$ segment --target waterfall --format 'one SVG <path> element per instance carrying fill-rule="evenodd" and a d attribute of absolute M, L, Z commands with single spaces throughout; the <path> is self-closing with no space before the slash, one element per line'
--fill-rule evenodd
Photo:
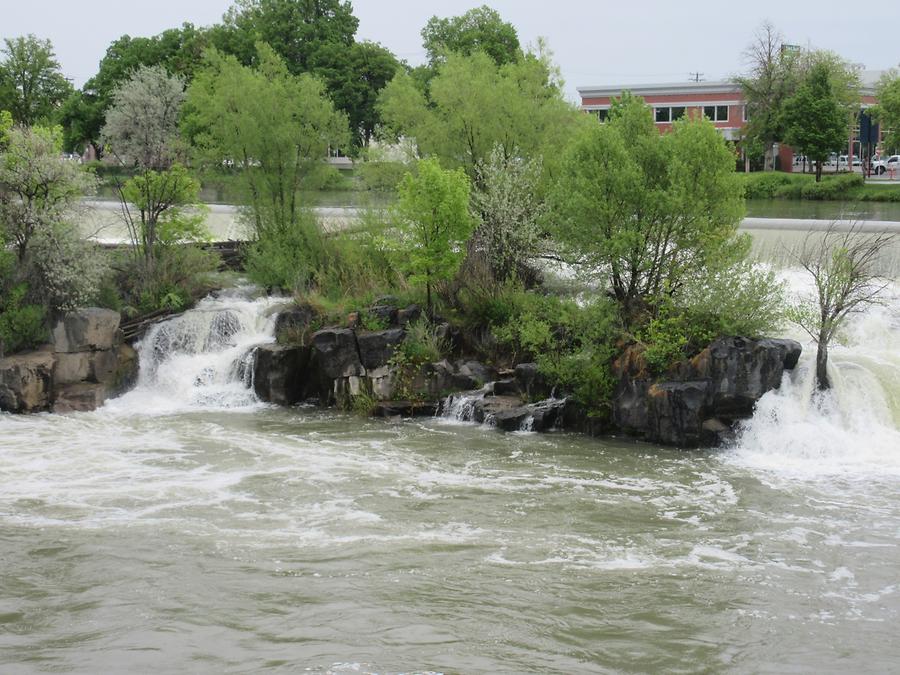
<path fill-rule="evenodd" d="M 862 313 L 850 316 L 839 343 L 829 348 L 829 375 L 834 388 L 824 393 L 815 388 L 815 344 L 802 334 L 795 332 L 789 336 L 804 342 L 804 352 L 796 371 L 785 374 L 781 389 L 767 394 L 759 401 L 753 418 L 742 425 L 730 456 L 741 463 L 757 468 L 812 474 L 830 473 L 837 474 L 859 473 L 900 476 L 900 350 L 900 288 L 896 284 L 885 294 L 883 304 L 869 307 Z M 808 291 L 810 282 L 797 271 L 784 271 L 781 276 L 787 281 L 792 295 Z"/>
<path fill-rule="evenodd" d="M 482 389 L 451 394 L 444 400 L 439 410 L 438 416 L 446 420 L 462 422 L 471 422 L 475 421 L 476 404 L 484 399 L 486 395 L 492 392 L 493 387 L 493 383 L 488 383 Z"/>
<path fill-rule="evenodd" d="M 152 327 L 136 346 L 140 360 L 140 375 L 136 389 L 108 405 L 115 410 L 163 413 L 188 409 L 228 409 L 254 407 L 259 403 L 252 386 L 255 346 L 274 341 L 274 318 L 269 311 L 275 301 L 267 298 L 250 299 L 250 289 L 243 288 L 206 297 L 192 310 Z"/>

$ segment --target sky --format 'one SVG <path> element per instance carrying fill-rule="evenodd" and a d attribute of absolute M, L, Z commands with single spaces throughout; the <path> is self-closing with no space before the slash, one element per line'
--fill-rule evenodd
<path fill-rule="evenodd" d="M 857 10 L 860 6 L 841 0 L 753 0 L 743 3 L 692 1 L 557 0 L 551 3 L 528 0 L 356 0 L 352 3 L 360 24 L 357 38 L 379 42 L 412 65 L 418 65 L 426 59 L 419 32 L 432 15 L 453 16 L 487 3 L 517 28 L 522 44 L 534 44 L 539 37 L 546 38 L 565 79 L 567 97 L 576 102 L 577 87 L 687 81 L 691 73 L 701 72 L 704 80 L 728 79 L 744 70 L 742 53 L 763 20 L 773 21 L 789 43 L 832 50 L 872 71 L 900 64 L 900 44 L 895 37 L 900 21 L 900 2 L 894 0 L 865 4 L 863 17 Z M 121 35 L 150 36 L 187 21 L 199 26 L 218 22 L 232 0 L 156 0 L 147 3 L 130 0 L 0 0 L 0 37 L 13 37 L 30 33 L 52 41 L 65 75 L 78 87 L 94 74 L 108 45 Z"/>

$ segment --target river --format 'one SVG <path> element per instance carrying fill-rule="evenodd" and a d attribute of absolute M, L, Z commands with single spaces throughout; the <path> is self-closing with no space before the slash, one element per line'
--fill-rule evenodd
<path fill-rule="evenodd" d="M 809 346 L 797 372 L 764 398 L 736 444 L 722 450 L 686 452 L 618 439 L 594 439 L 568 434 L 503 433 L 442 418 L 391 423 L 315 409 L 278 409 L 255 401 L 242 368 L 249 345 L 272 340 L 271 302 L 235 291 L 208 299 L 183 318 L 155 329 L 140 346 L 142 373 L 137 389 L 92 414 L 0 416 L 0 666 L 2 672 L 307 672 L 311 673 L 896 672 L 900 657 L 896 635 L 900 609 L 900 304 L 894 287 L 887 304 L 856 317 L 831 362 L 837 391 L 822 401 L 812 396 Z M 806 282 L 787 268 L 780 273 L 797 290 Z"/>

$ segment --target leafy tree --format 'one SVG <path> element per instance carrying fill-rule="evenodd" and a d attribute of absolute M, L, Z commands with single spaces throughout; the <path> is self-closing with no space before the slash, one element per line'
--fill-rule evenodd
<path fill-rule="evenodd" d="M 879 303 L 879 297 L 889 284 L 889 280 L 879 275 L 878 270 L 881 254 L 898 239 L 894 233 L 863 234 L 856 226 L 842 232 L 833 223 L 821 239 L 812 232 L 807 238 L 798 257 L 798 262 L 811 276 L 815 289 L 815 297 L 805 299 L 791 308 L 789 317 L 807 332 L 817 344 L 816 367 L 816 381 L 821 390 L 829 389 L 831 385 L 827 370 L 828 348 L 849 315 L 861 311 L 867 306 Z"/>
<path fill-rule="evenodd" d="M 177 154 L 179 137 L 178 123 L 181 106 L 185 98 L 184 83 L 181 78 L 169 75 L 162 66 L 142 67 L 136 70 L 113 94 L 112 105 L 107 114 L 101 137 L 111 152 L 122 165 L 138 167 L 144 170 L 164 170 L 173 164 Z"/>
<path fill-rule="evenodd" d="M 141 67 L 159 66 L 189 82 L 197 67 L 201 64 L 203 52 L 209 44 L 208 30 L 196 28 L 188 22 L 178 28 L 169 29 L 154 37 L 132 37 L 125 35 L 114 41 L 108 48 L 100 63 L 98 73 L 87 81 L 81 91 L 73 93 L 64 103 L 61 112 L 61 120 L 66 131 L 66 148 L 79 149 L 89 143 L 98 144 L 106 113 L 112 104 L 114 92 Z"/>
<path fill-rule="evenodd" d="M 400 64 L 391 52 L 379 44 L 368 42 L 358 42 L 349 47 L 339 43 L 324 45 L 317 55 L 312 72 L 324 82 L 336 108 L 345 112 L 348 116 L 353 144 L 357 147 L 368 146 L 381 120 L 376 107 L 379 94 L 392 79 L 400 68 Z"/>
<path fill-rule="evenodd" d="M 883 143 L 890 152 L 900 150 L 900 74 L 897 70 L 893 69 L 886 72 L 878 83 L 876 94 L 878 104 L 874 107 L 873 112 L 885 132 Z"/>
<path fill-rule="evenodd" d="M 401 237 L 398 243 L 402 267 L 411 274 L 411 279 L 426 286 L 428 316 L 433 317 L 432 289 L 435 283 L 450 279 L 457 271 L 465 253 L 465 245 L 472 233 L 473 221 L 468 211 L 469 193 L 469 180 L 462 170 L 443 170 L 435 159 L 425 159 L 418 163 L 417 177 L 409 173 L 400 184 L 397 211 L 401 226 Z"/>
<path fill-rule="evenodd" d="M 260 43 L 257 69 L 243 66 L 234 57 L 211 51 L 208 57 L 208 67 L 197 75 L 188 92 L 188 133 L 205 158 L 216 166 L 231 165 L 239 169 L 238 175 L 246 189 L 246 196 L 256 236 L 264 236 L 267 230 L 286 231 L 301 222 L 302 208 L 298 193 L 303 180 L 322 163 L 330 148 L 340 147 L 348 142 L 347 119 L 334 109 L 319 81 L 308 75 L 292 76 L 281 58 L 269 47 Z"/>
<path fill-rule="evenodd" d="M 7 147 L 0 157 L 0 225 L 6 234 L 6 239 L 14 245 L 19 265 L 25 264 L 32 240 L 36 233 L 47 230 L 66 219 L 83 195 L 94 191 L 96 179 L 76 164 L 61 158 L 62 134 L 60 128 L 31 128 L 15 127 L 6 132 Z"/>
<path fill-rule="evenodd" d="M 516 277 L 531 276 L 530 264 L 539 251 L 541 243 L 542 221 L 546 208 L 539 195 L 542 167 L 540 158 L 528 159 L 519 157 L 517 152 L 507 153 L 501 146 L 496 146 L 487 159 L 476 167 L 478 188 L 472 193 L 472 205 L 479 222 L 469 251 L 476 253 L 490 270 L 493 281 L 502 283 Z"/>
<path fill-rule="evenodd" d="M 498 12 L 487 6 L 482 6 L 470 10 L 462 15 L 449 18 L 432 17 L 422 31 L 423 43 L 432 66 L 442 62 L 448 53 L 457 53 L 468 56 L 480 51 L 485 53 L 499 66 L 520 60 L 523 56 L 516 29 L 511 23 L 504 22 Z"/>
<path fill-rule="evenodd" d="M 742 89 L 746 105 L 748 121 L 744 129 L 744 136 L 754 141 L 762 144 L 765 149 L 764 170 L 775 170 L 774 144 L 782 139 L 783 131 L 781 110 L 784 102 L 794 91 L 797 79 L 797 53 L 784 49 L 783 36 L 772 23 L 766 21 L 759 28 L 753 41 L 743 53 L 749 69 L 749 74 L 735 79 Z"/>
<path fill-rule="evenodd" d="M 61 157 L 62 133 L 59 128 L 28 128 L 16 127 L 6 133 L 6 148 L 0 155 L 0 238 L 13 244 L 15 251 L 15 269 L 6 284 L 7 302 L 21 310 L 26 304 L 39 304 L 51 311 L 71 309 L 89 301 L 97 291 L 106 267 L 97 254 L 96 247 L 83 240 L 71 220 L 81 197 L 95 188 L 95 178 L 77 165 Z"/>
<path fill-rule="evenodd" d="M 251 65 L 257 57 L 257 42 L 265 42 L 282 58 L 288 70 L 294 74 L 311 72 L 322 60 L 318 52 L 334 44 L 352 47 L 359 20 L 353 15 L 351 3 L 345 0 L 237 0 L 224 17 L 222 25 L 213 29 L 211 37 L 213 45 L 221 51 L 234 56 L 244 65 Z"/>
<path fill-rule="evenodd" d="M 401 73 L 383 90 L 379 105 L 386 130 L 395 138 L 402 136 L 414 138 L 421 156 L 437 156 L 446 166 L 462 166 L 472 179 L 477 179 L 476 168 L 499 145 L 509 154 L 515 147 L 525 157 L 542 156 L 545 169 L 553 165 L 558 155 L 558 151 L 585 117 L 566 102 L 547 59 L 532 54 L 518 62 L 498 67 L 483 51 L 469 56 L 450 53 L 431 83 L 429 100 L 409 74 Z"/>
<path fill-rule="evenodd" d="M 648 312 L 652 315 L 664 301 L 680 296 L 689 280 L 716 267 L 725 268 L 746 256 L 749 240 L 736 234 L 744 211 L 740 178 L 734 171 L 734 157 L 711 123 L 701 118 L 677 122 L 671 133 L 661 135 L 655 128 L 650 108 L 640 99 L 626 94 L 612 106 L 608 123 L 588 127 L 577 137 L 565 155 L 558 181 L 551 193 L 550 214 L 563 253 L 589 277 L 607 284 L 622 309 L 623 319 L 631 326 L 641 324 Z"/>
<path fill-rule="evenodd" d="M 817 64 L 812 69 L 795 94 L 785 101 L 782 114 L 783 124 L 785 129 L 784 140 L 816 163 L 816 181 L 821 181 L 822 165 L 831 152 L 838 150 L 846 139 L 847 129 L 847 116 L 832 88 L 827 67 L 823 64 Z"/>
<path fill-rule="evenodd" d="M 4 57 L 0 63 L 0 108 L 9 110 L 17 123 L 30 126 L 40 121 L 45 122 L 52 121 L 60 104 L 66 99 L 72 90 L 72 86 L 62 74 L 49 40 L 40 40 L 33 35 L 5 40 Z"/>

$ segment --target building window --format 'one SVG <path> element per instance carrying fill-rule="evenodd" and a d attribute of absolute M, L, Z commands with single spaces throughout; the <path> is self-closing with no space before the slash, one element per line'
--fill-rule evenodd
<path fill-rule="evenodd" d="M 671 107 L 671 117 L 672 121 L 680 120 L 685 117 L 686 108 L 682 106 L 678 107 Z"/>
<path fill-rule="evenodd" d="M 742 120 L 743 122 L 747 122 L 749 118 L 748 117 L 748 110 L 746 105 L 745 105 L 743 106 L 742 107 Z"/>
<path fill-rule="evenodd" d="M 667 107 L 659 107 L 655 109 L 655 121 L 658 123 L 666 123 L 671 121 L 671 108 Z"/>
<path fill-rule="evenodd" d="M 721 105 L 719 106 L 705 106 L 703 110 L 705 117 L 715 122 L 724 122 L 728 121 L 728 105 Z"/>
<path fill-rule="evenodd" d="M 595 111 L 600 122 L 602 123 L 608 120 L 609 113 L 609 109 L 599 109 Z"/>

